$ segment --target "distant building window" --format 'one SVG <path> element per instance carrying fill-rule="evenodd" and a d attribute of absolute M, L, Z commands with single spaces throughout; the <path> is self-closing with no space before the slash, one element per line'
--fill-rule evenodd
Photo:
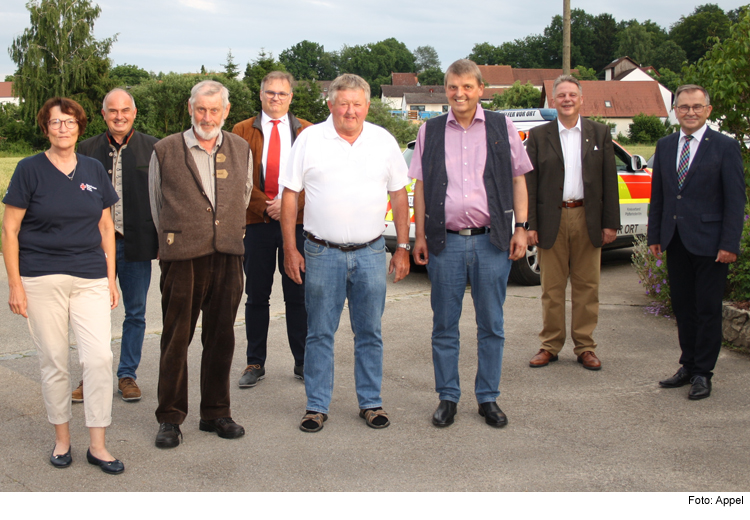
<path fill-rule="evenodd" d="M 447 113 L 449 109 L 449 105 L 443 105 L 442 107 L 442 111 L 443 113 Z"/>
<path fill-rule="evenodd" d="M 605 103 L 605 107 L 610 108 L 612 107 L 611 101 L 605 100 L 604 105 Z"/>
<path fill-rule="evenodd" d="M 410 105 L 410 110 L 417 111 L 425 111 L 425 105 Z"/>

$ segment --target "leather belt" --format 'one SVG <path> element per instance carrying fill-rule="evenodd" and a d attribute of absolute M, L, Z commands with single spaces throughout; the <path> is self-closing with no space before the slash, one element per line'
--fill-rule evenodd
<path fill-rule="evenodd" d="M 358 250 L 372 244 L 382 237 L 379 236 L 368 242 L 360 244 L 339 244 L 316 238 L 311 234 L 305 231 L 303 233 L 306 238 L 312 242 L 330 248 L 334 248 L 342 251 L 343 252 L 349 252 Z"/>
<path fill-rule="evenodd" d="M 449 233 L 456 234 L 464 236 L 468 236 L 479 235 L 489 232 L 489 229 L 486 227 L 481 227 L 479 228 L 467 228 L 456 231 L 455 230 L 445 229 Z"/>
<path fill-rule="evenodd" d="M 583 199 L 579 199 L 581 200 L 569 201 L 563 201 L 562 203 L 562 207 L 567 208 L 574 208 L 579 207 L 584 205 L 584 203 Z"/>
<path fill-rule="evenodd" d="M 124 236 L 120 233 L 116 231 L 115 232 L 115 238 L 116 240 L 120 240 L 124 239 Z"/>

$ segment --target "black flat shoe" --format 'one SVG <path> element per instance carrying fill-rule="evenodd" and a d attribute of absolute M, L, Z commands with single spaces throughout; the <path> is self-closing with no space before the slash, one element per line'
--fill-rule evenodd
<path fill-rule="evenodd" d="M 120 460 L 108 461 L 101 460 L 97 458 L 92 455 L 89 448 L 87 451 L 87 460 L 90 464 L 94 465 L 98 465 L 103 472 L 109 474 L 121 474 L 124 470 L 124 464 Z"/>
<path fill-rule="evenodd" d="M 58 455 L 54 455 L 54 451 L 55 447 L 53 447 L 52 453 L 50 456 L 50 462 L 54 467 L 59 468 L 68 468 L 72 463 L 71 448 L 69 445 L 69 449 L 66 454 Z"/>
<path fill-rule="evenodd" d="M 499 407 L 496 402 L 492 401 L 479 404 L 478 412 L 480 416 L 484 417 L 487 424 L 493 427 L 499 428 L 508 425 L 508 420 L 506 416 Z"/>
<path fill-rule="evenodd" d="M 454 418 L 457 411 L 457 403 L 446 400 L 441 400 L 436 410 L 433 415 L 432 420 L 433 425 L 440 428 L 446 427 L 454 423 Z"/>

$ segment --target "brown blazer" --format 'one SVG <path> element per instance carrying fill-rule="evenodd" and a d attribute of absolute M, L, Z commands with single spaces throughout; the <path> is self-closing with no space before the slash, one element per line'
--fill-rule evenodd
<path fill-rule="evenodd" d="M 539 248 L 548 249 L 553 246 L 558 234 L 562 209 L 562 199 L 565 171 L 557 120 L 531 130 L 526 149 L 534 169 L 526 175 L 529 198 L 528 218 L 530 229 L 538 232 Z M 582 118 L 581 145 L 585 216 L 590 240 L 595 247 L 602 247 L 602 229 L 618 229 L 620 225 L 618 178 L 611 135 L 608 126 Z"/>
<path fill-rule="evenodd" d="M 260 123 L 260 115 L 238 123 L 233 127 L 232 132 L 246 140 L 250 146 L 253 158 L 253 187 L 250 201 L 246 213 L 246 224 L 269 223 L 270 219 L 265 211 L 267 207 L 266 202 L 270 200 L 264 191 L 264 184 L 262 176 L 263 133 Z M 292 144 L 303 129 L 313 125 L 304 119 L 298 119 L 289 112 L 289 121 L 292 134 Z M 305 198 L 304 191 L 299 194 L 298 205 L 298 213 L 297 224 L 302 224 L 304 216 L 303 210 Z"/>

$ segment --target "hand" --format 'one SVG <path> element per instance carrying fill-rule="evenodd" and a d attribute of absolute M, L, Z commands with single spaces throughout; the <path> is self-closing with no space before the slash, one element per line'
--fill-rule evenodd
<path fill-rule="evenodd" d="M 417 238 L 415 241 L 415 245 L 412 254 L 415 264 L 422 266 L 427 265 L 429 261 L 429 256 L 428 249 L 425 238 Z"/>
<path fill-rule="evenodd" d="M 538 232 L 529 230 L 528 232 L 527 230 L 527 243 L 529 247 L 537 245 L 539 243 L 538 238 Z"/>
<path fill-rule="evenodd" d="M 11 311 L 15 314 L 21 315 L 25 318 L 28 318 L 27 311 L 27 300 L 25 291 L 22 285 L 9 287 L 9 306 Z"/>
<path fill-rule="evenodd" d="M 391 262 L 390 262 L 388 274 L 395 272 L 394 284 L 395 283 L 403 279 L 408 275 L 410 270 L 409 253 L 406 249 L 398 247 L 396 252 L 392 254 Z"/>
<path fill-rule="evenodd" d="M 267 206 L 266 211 L 267 215 L 271 218 L 275 220 L 280 220 L 281 212 L 281 199 L 275 199 L 270 201 L 266 201 Z"/>
<path fill-rule="evenodd" d="M 527 231 L 521 227 L 517 228 L 510 241 L 510 250 L 509 259 L 513 261 L 518 260 L 525 256 L 528 242 Z"/>
<path fill-rule="evenodd" d="M 612 242 L 616 239 L 617 234 L 617 230 L 613 229 L 608 229 L 606 228 L 602 230 L 602 245 L 604 245 L 608 244 Z"/>
<path fill-rule="evenodd" d="M 301 285 L 303 283 L 301 273 L 305 272 L 305 261 L 303 257 L 295 247 L 289 250 L 285 248 L 284 253 L 285 258 L 284 263 L 284 268 L 287 275 L 294 282 Z"/>
<path fill-rule="evenodd" d="M 115 280 L 111 280 L 108 282 L 109 288 L 110 300 L 111 310 L 116 308 L 119 302 L 120 296 Z"/>
<path fill-rule="evenodd" d="M 737 259 L 737 254 L 733 253 L 723 250 L 719 250 L 716 260 L 716 262 L 723 263 L 734 263 Z"/>
<path fill-rule="evenodd" d="M 650 253 L 652 254 L 658 258 L 661 259 L 662 255 L 660 244 L 656 244 L 649 246 Z"/>

